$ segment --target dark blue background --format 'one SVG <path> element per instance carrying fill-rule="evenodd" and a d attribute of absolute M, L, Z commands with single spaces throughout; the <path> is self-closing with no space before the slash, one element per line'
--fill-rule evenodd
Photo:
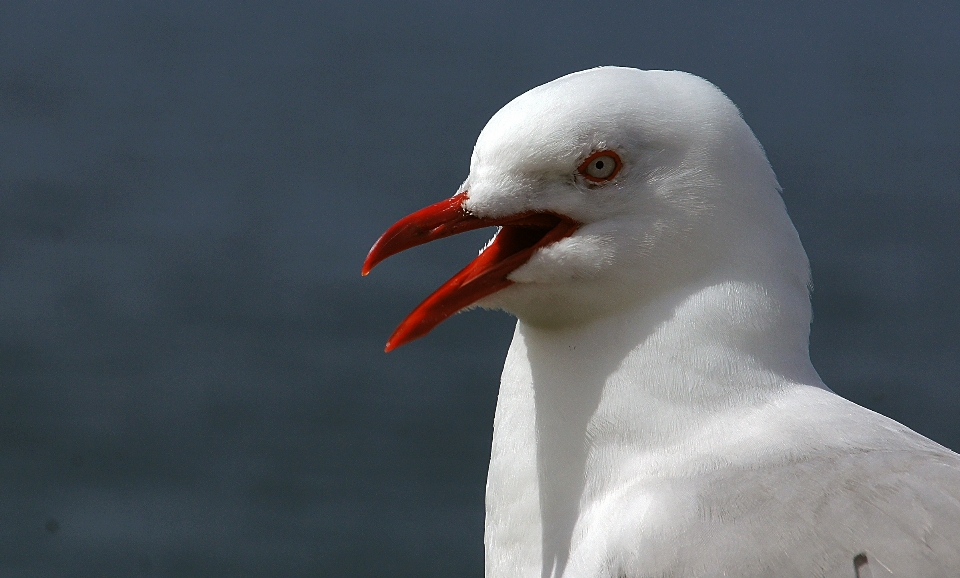
<path fill-rule="evenodd" d="M 767 150 L 812 263 L 815 283 L 812 354 L 824 380 L 834 389 L 955 449 L 960 448 L 960 309 L 957 229 L 960 217 L 960 4 L 954 1 L 577 3 L 243 2 L 5 2 L 0 3 L 0 576 L 482 576 L 482 494 L 500 368 L 513 322 L 504 314 L 476 312 L 454 317 L 425 339 L 385 356 L 380 349 L 394 326 L 412 307 L 475 254 L 488 232 L 451 239 L 393 259 L 362 280 L 359 267 L 370 244 L 395 218 L 452 194 L 466 176 L 473 141 L 487 119 L 514 96 L 563 74 L 603 64 L 687 70 L 714 81 L 735 101 Z"/>

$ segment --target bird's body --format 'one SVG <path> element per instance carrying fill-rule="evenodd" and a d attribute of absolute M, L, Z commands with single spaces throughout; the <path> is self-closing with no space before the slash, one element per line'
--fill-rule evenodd
<path fill-rule="evenodd" d="M 761 146 L 729 100 L 708 82 L 685 73 L 602 68 L 563 77 L 520 96 L 495 115 L 478 138 L 468 178 L 458 195 L 401 221 L 371 251 L 367 267 L 406 247 L 482 225 L 503 227 L 481 256 L 422 304 L 393 336 L 391 347 L 421 335 L 458 309 L 473 303 L 512 312 L 520 319 L 502 375 L 486 494 L 486 574 L 488 578 L 784 577 L 960 576 L 960 456 L 893 421 L 840 398 L 824 386 L 809 360 L 809 265 Z"/>
<path fill-rule="evenodd" d="M 684 343 L 691 323 L 684 313 L 700 314 L 704 296 L 693 294 L 683 304 L 607 319 L 588 328 L 547 332 L 520 323 L 507 358 L 500 390 L 486 497 L 486 556 L 488 577 L 679 577 L 710 576 L 763 577 L 856 576 L 854 560 L 864 555 L 874 576 L 953 576 L 960 567 L 960 457 L 889 419 L 826 391 L 812 369 L 782 372 L 707 343 Z"/>

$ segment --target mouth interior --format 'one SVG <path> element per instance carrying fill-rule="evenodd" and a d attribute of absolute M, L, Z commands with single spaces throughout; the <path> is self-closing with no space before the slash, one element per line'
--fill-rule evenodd
<path fill-rule="evenodd" d="M 503 225 L 496 235 L 491 245 L 495 244 L 502 259 L 510 257 L 524 251 L 540 245 L 548 234 L 558 226 L 563 221 L 560 217 L 549 214 L 538 214 L 532 219 L 526 219 L 516 222 Z"/>
<path fill-rule="evenodd" d="M 537 250 L 573 234 L 581 224 L 568 218 L 546 213 L 530 213 L 498 222 L 492 219 L 474 221 L 481 225 L 500 225 L 500 229 L 488 245 L 476 258 L 439 288 L 418 306 L 398 327 L 388 342 L 385 350 L 389 351 L 403 344 L 423 336 L 448 317 L 489 295 L 507 287 L 513 283 L 507 276 L 525 263 Z"/>

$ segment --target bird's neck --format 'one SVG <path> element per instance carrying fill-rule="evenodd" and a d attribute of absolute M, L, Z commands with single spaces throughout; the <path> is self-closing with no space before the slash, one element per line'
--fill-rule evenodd
<path fill-rule="evenodd" d="M 519 322 L 505 366 L 496 417 L 487 496 L 487 547 L 512 543 L 518 559 L 558 569 L 563 565 L 580 508 L 593 497 L 639 476 L 666 474 L 660 456 L 676 456 L 724 413 L 757 404 L 793 384 L 820 384 L 808 356 L 809 304 L 806 290 L 771 290 L 769 285 L 738 281 L 706 283 L 640 304 L 636 308 L 579 327 L 545 329 Z M 540 528 L 526 528 L 541 539 L 506 539 L 507 519 L 538 519 Z M 676 474 L 691 464 L 675 463 Z"/>
<path fill-rule="evenodd" d="M 520 366 L 524 375 L 512 377 L 528 384 L 535 403 L 534 419 L 541 451 L 551 451 L 550 444 L 576 432 L 592 446 L 616 439 L 618 444 L 628 441 L 639 451 L 665 446 L 688 429 L 734 406 L 755 404 L 791 383 L 820 383 L 810 363 L 808 349 L 810 309 L 806 292 L 778 290 L 776 285 L 728 279 L 673 293 L 586 325 L 564 329 L 539 328 L 520 322 L 507 364 Z"/>

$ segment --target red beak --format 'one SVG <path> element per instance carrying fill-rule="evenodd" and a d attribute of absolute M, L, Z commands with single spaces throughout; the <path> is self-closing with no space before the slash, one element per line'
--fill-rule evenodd
<path fill-rule="evenodd" d="M 463 205 L 467 198 L 467 191 L 420 210 L 402 219 L 388 229 L 372 247 L 363 265 L 362 274 L 366 275 L 376 265 L 388 257 L 415 246 L 460 233 L 484 227 L 497 226 L 501 227 L 492 243 L 462 270 L 440 287 L 407 316 L 394 332 L 386 344 L 385 351 L 389 351 L 425 335 L 447 318 L 484 297 L 513 284 L 506 276 L 526 262 L 538 250 L 573 234 L 581 224 L 567 217 L 551 213 L 539 213 L 529 212 L 497 219 L 475 217 L 464 210 Z"/>

